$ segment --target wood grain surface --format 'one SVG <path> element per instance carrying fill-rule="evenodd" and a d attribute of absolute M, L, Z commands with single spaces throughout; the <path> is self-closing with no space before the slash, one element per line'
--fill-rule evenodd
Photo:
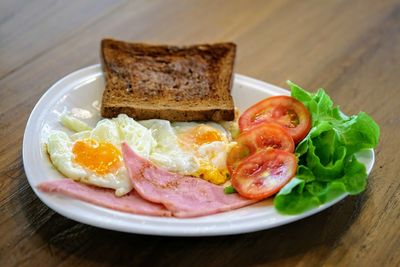
<path fill-rule="evenodd" d="M 355 0 L 297 1 L 281 0 L 259 1 L 129 1 L 87 0 L 83 1 L 21 0 L 0 1 L 0 266 L 265 266 L 400 266 L 400 178 L 400 86 L 400 2 L 395 0 Z M 380 144 L 377 149 L 375 166 L 369 177 L 367 190 L 360 195 L 346 198 L 333 207 L 309 218 L 274 229 L 233 236 L 193 238 L 163 237 L 128 234 L 105 230 L 75 222 L 53 212 L 37 198 L 28 184 L 23 168 L 21 151 L 24 131 L 29 114 L 38 100 L 54 82 L 72 71 L 99 62 L 99 43 L 104 36 L 127 40 L 174 44 L 188 44 L 222 41 L 234 41 L 239 45 L 235 71 L 284 87 L 287 78 L 311 90 L 323 87 L 342 108 L 345 113 L 352 114 L 362 110 L 370 114 L 381 126 Z"/>

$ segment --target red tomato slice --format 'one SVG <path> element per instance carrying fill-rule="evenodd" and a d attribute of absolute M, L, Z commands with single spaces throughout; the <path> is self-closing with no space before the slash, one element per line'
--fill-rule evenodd
<path fill-rule="evenodd" d="M 264 122 L 275 122 L 286 128 L 296 144 L 302 140 L 308 133 L 311 127 L 311 117 L 309 112 L 305 106 L 299 101 L 289 96 L 273 96 L 275 97 L 270 97 L 257 103 L 245 111 L 239 118 L 239 127 L 241 131 L 245 131 L 258 124 Z"/>
<path fill-rule="evenodd" d="M 275 149 L 267 149 L 254 154 L 242 161 L 238 166 L 231 179 L 232 185 L 241 196 L 252 199 L 261 199 L 266 198 L 276 193 L 295 175 L 297 167 L 297 159 L 293 153 Z"/>
<path fill-rule="evenodd" d="M 262 149 L 271 148 L 282 150 L 289 152 L 293 152 L 295 147 L 293 139 L 283 127 L 277 124 L 273 123 L 262 123 L 249 130 L 242 133 L 238 136 L 236 140 L 237 144 L 232 148 L 228 154 L 227 159 L 227 167 L 230 173 L 232 173 L 239 163 L 240 161 L 249 156 Z"/>

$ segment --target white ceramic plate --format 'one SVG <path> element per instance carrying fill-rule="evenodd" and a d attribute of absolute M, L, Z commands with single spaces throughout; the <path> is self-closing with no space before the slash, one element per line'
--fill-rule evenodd
<path fill-rule="evenodd" d="M 237 210 L 199 218 L 183 219 L 135 215 L 111 210 L 66 197 L 51 195 L 37 191 L 36 186 L 41 182 L 62 177 L 60 173 L 53 168 L 44 149 L 44 143 L 49 129 L 65 129 L 58 123 L 58 115 L 67 109 L 93 126 L 100 119 L 99 110 L 99 105 L 104 87 L 104 81 L 102 71 L 99 65 L 94 65 L 77 71 L 68 75 L 56 83 L 45 93 L 32 111 L 25 130 L 23 145 L 23 159 L 25 171 L 29 182 L 37 196 L 49 207 L 60 214 L 76 221 L 103 228 L 127 232 L 156 235 L 179 236 L 203 236 L 237 234 L 271 228 L 285 224 L 304 218 L 321 211 L 343 199 L 346 195 L 303 214 L 292 216 L 286 216 L 278 214 L 270 199 Z M 241 75 L 235 74 L 233 93 L 236 106 L 243 110 L 261 99 L 273 95 L 289 95 L 288 91 L 266 83 Z M 361 153 L 357 156 L 366 166 L 368 174 L 371 170 L 374 162 L 374 154 L 372 149 Z"/>

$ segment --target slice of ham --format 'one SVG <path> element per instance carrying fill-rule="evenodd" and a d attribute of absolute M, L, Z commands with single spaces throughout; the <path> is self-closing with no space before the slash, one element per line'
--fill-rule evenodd
<path fill-rule="evenodd" d="M 56 193 L 74 198 L 100 206 L 124 212 L 143 215 L 160 216 L 171 216 L 171 212 L 169 211 L 163 206 L 159 204 L 149 202 L 140 197 L 137 193 L 133 191 L 121 197 L 116 197 L 113 190 L 91 186 L 76 182 L 70 179 L 56 179 L 41 183 L 37 186 L 41 191 L 49 193 Z"/>
<path fill-rule="evenodd" d="M 167 209 L 171 211 L 173 216 L 178 217 L 195 217 L 213 214 L 239 208 L 257 202 L 257 200 L 252 200 L 244 198 L 237 194 L 224 194 L 223 187 L 215 185 L 199 178 L 172 173 L 156 166 L 149 161 L 139 156 L 126 143 L 122 143 L 122 151 L 125 163 L 127 169 L 134 188 L 143 198 L 152 202 L 163 204 Z"/>

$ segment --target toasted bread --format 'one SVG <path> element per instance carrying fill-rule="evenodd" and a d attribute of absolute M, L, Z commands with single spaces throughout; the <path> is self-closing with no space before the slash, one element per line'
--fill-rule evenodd
<path fill-rule="evenodd" d="M 105 38 L 101 43 L 102 68 L 105 74 L 106 86 L 103 94 L 101 110 L 101 116 L 111 118 L 123 113 L 138 120 L 159 118 L 174 121 L 203 121 L 210 120 L 217 121 L 234 119 L 234 106 L 232 97 L 230 93 L 233 79 L 233 68 L 236 50 L 236 45 L 232 43 L 223 43 L 187 46 L 182 47 L 162 45 L 153 45 L 138 43 L 129 43 Z"/>

